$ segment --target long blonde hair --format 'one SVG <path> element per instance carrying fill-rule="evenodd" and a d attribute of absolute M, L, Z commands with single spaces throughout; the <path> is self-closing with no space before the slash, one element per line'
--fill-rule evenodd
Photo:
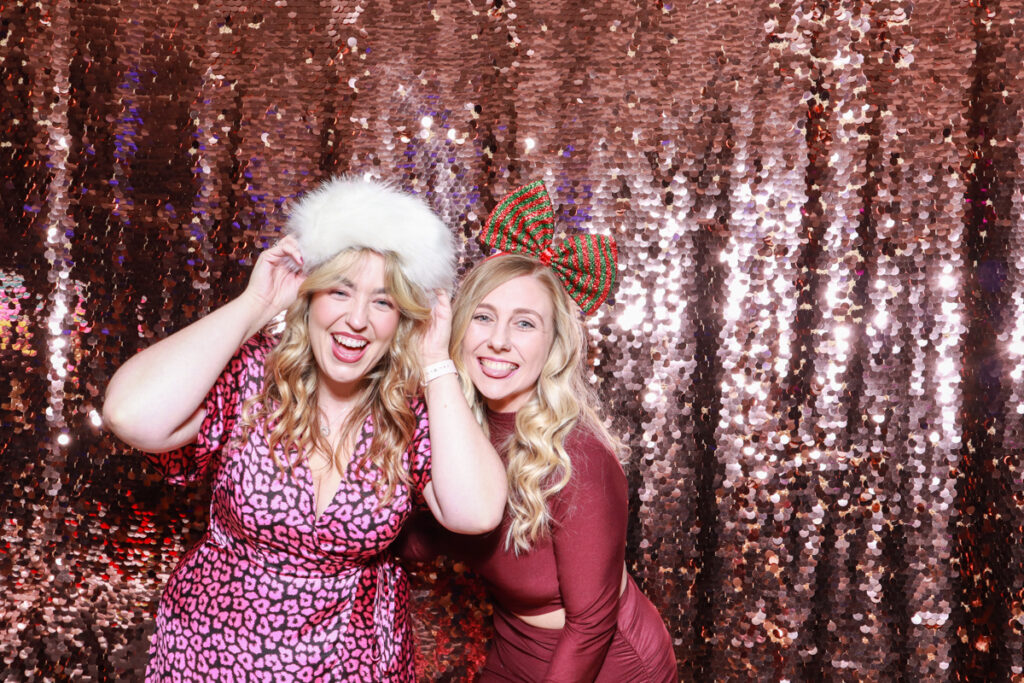
<path fill-rule="evenodd" d="M 373 436 L 365 460 L 379 468 L 384 474 L 378 492 L 383 491 L 382 503 L 390 500 L 398 483 L 409 484 L 409 474 L 402 462 L 402 456 L 414 433 L 417 419 L 409 405 L 409 397 L 417 393 L 421 373 L 416 350 L 429 321 L 430 310 L 425 293 L 406 278 L 394 253 L 349 248 L 313 270 L 301 285 L 296 299 L 286 312 L 284 329 L 279 344 L 267 355 L 264 387 L 242 409 L 242 439 L 248 438 L 257 421 L 263 421 L 269 427 L 268 442 L 271 455 L 280 468 L 293 473 L 294 466 L 316 449 L 329 454 L 335 465 L 343 472 L 347 455 L 341 449 L 372 414 Z M 342 426 L 340 438 L 333 447 L 319 429 L 321 421 L 317 390 L 320 372 L 310 346 L 308 318 L 313 295 L 336 284 L 339 279 L 359 266 L 366 254 L 377 253 L 384 259 L 385 288 L 400 312 L 399 323 L 389 349 L 365 377 L 366 383 L 357 405 L 350 413 Z M 286 463 L 277 457 L 278 447 L 287 455 Z"/>
<path fill-rule="evenodd" d="M 548 500 L 568 485 L 572 474 L 572 462 L 565 448 L 566 436 L 580 423 L 616 452 L 619 446 L 605 428 L 597 412 L 594 393 L 584 376 L 586 341 L 577 307 L 549 267 L 530 257 L 508 253 L 483 261 L 472 269 L 462 283 L 453 304 L 453 317 L 450 353 L 455 362 L 466 398 L 480 423 L 487 428 L 483 398 L 470 382 L 463 363 L 461 344 L 478 305 L 493 289 L 517 277 L 532 276 L 546 289 L 553 304 L 554 338 L 534 391 L 524 406 L 517 411 L 514 431 L 506 447 L 509 490 L 507 508 L 511 521 L 504 545 L 518 553 L 526 552 L 538 541 L 549 535 L 552 520 Z"/>

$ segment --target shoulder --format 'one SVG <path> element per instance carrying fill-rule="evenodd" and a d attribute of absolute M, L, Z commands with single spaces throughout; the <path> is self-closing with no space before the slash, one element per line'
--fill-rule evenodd
<path fill-rule="evenodd" d="M 625 514 L 628 503 L 628 485 L 623 468 L 611 447 L 597 434 L 585 425 L 576 425 L 565 439 L 564 446 L 571 462 L 571 474 L 567 486 L 556 494 L 551 501 L 551 509 L 554 517 L 562 524 L 574 524 L 582 519 L 580 513 L 586 516 L 603 515 L 613 520 Z"/>
<path fill-rule="evenodd" d="M 260 332 L 244 342 L 231 359 L 222 376 L 222 382 L 227 382 L 229 386 L 233 386 L 247 395 L 258 392 L 261 387 L 266 373 L 265 368 L 266 359 L 279 342 L 278 338 L 265 333 Z"/>
<path fill-rule="evenodd" d="M 609 444 L 590 427 L 582 423 L 577 423 L 570 431 L 565 440 L 565 447 L 574 463 L 578 459 L 588 460 L 611 461 L 618 464 L 617 459 Z"/>
<path fill-rule="evenodd" d="M 573 480 L 620 480 L 625 481 L 625 475 L 621 464 L 609 444 L 585 424 L 576 424 L 565 439 L 565 448 L 573 468 Z"/>
<path fill-rule="evenodd" d="M 262 364 L 270 353 L 277 345 L 280 340 L 280 338 L 264 331 L 260 331 L 243 343 L 239 350 L 239 356 L 247 360 L 257 361 Z"/>
<path fill-rule="evenodd" d="M 258 374 L 263 374 L 264 366 L 267 358 L 279 342 L 279 338 L 262 331 L 247 339 L 236 353 L 233 360 L 244 366 L 251 372 L 255 371 Z"/>

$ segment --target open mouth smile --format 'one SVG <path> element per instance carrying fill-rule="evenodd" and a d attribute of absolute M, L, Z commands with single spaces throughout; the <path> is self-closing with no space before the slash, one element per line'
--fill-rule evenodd
<path fill-rule="evenodd" d="M 518 369 L 519 365 L 508 361 L 479 357 L 478 363 L 484 375 L 490 378 L 497 379 L 503 379 L 509 377 Z"/>
<path fill-rule="evenodd" d="M 332 346 L 333 355 L 341 362 L 350 363 L 358 362 L 363 356 L 369 344 L 369 339 L 336 333 L 331 335 L 333 343 Z"/>

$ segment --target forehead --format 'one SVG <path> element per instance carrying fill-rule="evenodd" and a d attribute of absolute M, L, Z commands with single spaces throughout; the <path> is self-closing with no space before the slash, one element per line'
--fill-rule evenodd
<path fill-rule="evenodd" d="M 337 282 L 347 281 L 356 286 L 370 288 L 379 288 L 385 286 L 386 272 L 385 259 L 379 254 L 372 252 L 363 252 L 346 267 L 338 272 L 333 280 Z"/>
<path fill-rule="evenodd" d="M 549 320 L 553 317 L 553 304 L 547 288 L 536 277 L 529 275 L 514 278 L 494 288 L 481 300 L 481 304 L 490 306 L 499 311 L 506 311 L 510 312 L 517 309 L 529 309 Z"/>

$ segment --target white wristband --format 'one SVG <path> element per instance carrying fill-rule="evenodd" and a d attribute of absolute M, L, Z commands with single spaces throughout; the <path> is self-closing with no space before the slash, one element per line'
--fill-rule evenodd
<path fill-rule="evenodd" d="M 429 365 L 423 369 L 423 375 L 422 386 L 425 386 L 435 379 L 447 374 L 457 374 L 457 370 L 453 361 L 449 359 Z"/>

